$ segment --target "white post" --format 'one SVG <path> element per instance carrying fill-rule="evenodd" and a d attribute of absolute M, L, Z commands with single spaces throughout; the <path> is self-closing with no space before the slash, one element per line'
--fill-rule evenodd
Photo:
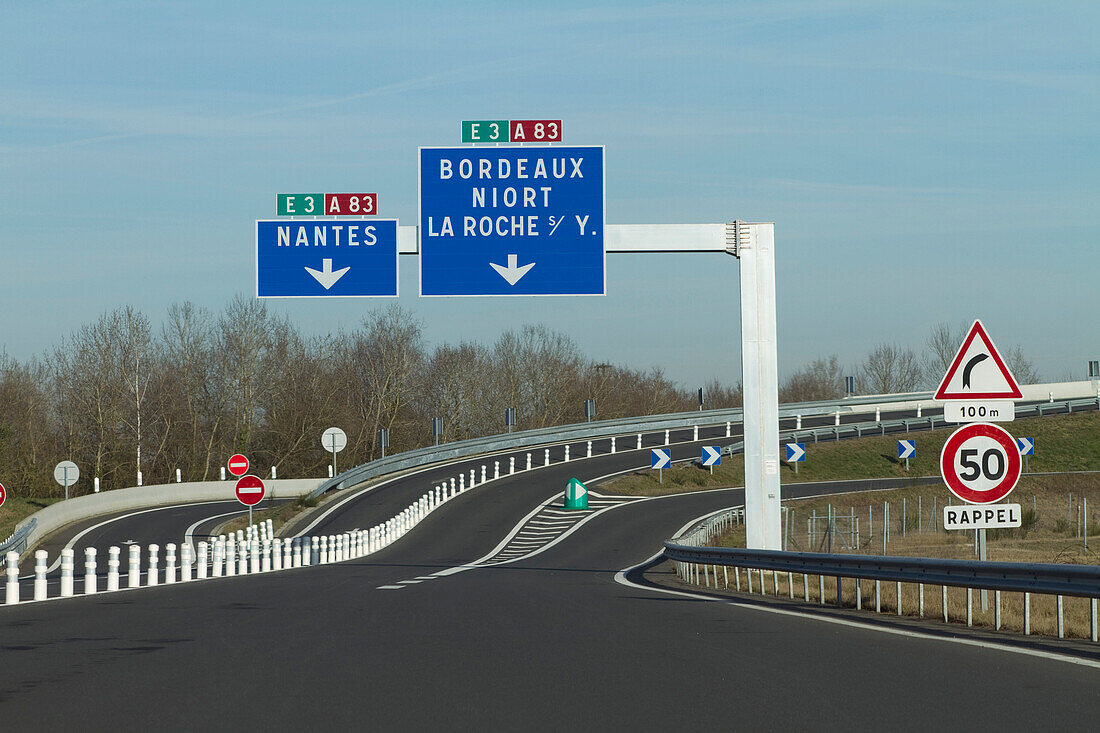
<path fill-rule="evenodd" d="M 452 496 L 457 494 L 457 492 L 455 482 L 455 478 L 451 477 L 453 478 L 450 478 L 450 487 Z"/>
<path fill-rule="evenodd" d="M 19 603 L 18 565 L 19 555 L 16 551 L 9 551 L 6 556 L 6 582 L 5 605 L 14 605 Z"/>
<path fill-rule="evenodd" d="M 149 544 L 149 561 L 147 582 L 147 586 L 153 586 L 157 585 L 159 581 L 158 558 L 159 546 L 155 544 Z"/>
<path fill-rule="evenodd" d="M 636 449 L 639 450 L 642 448 L 642 435 L 640 432 L 637 436 L 636 445 Z"/>
<path fill-rule="evenodd" d="M 195 552 L 190 543 L 184 543 L 181 550 L 182 558 L 181 582 L 190 582 L 195 575 Z M 201 579 L 206 579 L 206 569 L 208 557 L 208 547 L 206 542 L 200 541 L 197 547 L 198 577 Z"/>
<path fill-rule="evenodd" d="M 320 561 L 320 538 L 315 536 L 309 539 L 311 543 L 308 563 L 304 557 L 303 562 L 304 565 L 317 565 Z"/>
<path fill-rule="evenodd" d="M 526 469 L 531 471 L 532 465 L 532 455 L 529 451 L 526 455 Z"/>
<path fill-rule="evenodd" d="M 796 430 L 801 430 L 802 428 L 802 417 L 800 414 L 796 415 Z M 729 437 L 728 433 L 726 437 Z"/>
<path fill-rule="evenodd" d="M 265 539 L 262 543 L 262 559 L 261 572 L 269 572 L 273 569 L 272 560 L 273 545 L 271 539 Z"/>
<path fill-rule="evenodd" d="M 302 553 L 301 538 L 294 538 L 292 545 L 292 567 L 297 568 L 302 566 Z"/>
<path fill-rule="evenodd" d="M 334 475 L 334 468 L 332 464 L 328 464 L 328 477 L 333 479 Z"/>
<path fill-rule="evenodd" d="M 587 459 L 592 457 L 592 441 L 590 440 L 588 441 L 587 442 L 587 451 L 586 455 Z"/>
<path fill-rule="evenodd" d="M 835 413 L 835 417 L 834 424 L 835 426 L 839 426 L 841 424 L 840 421 L 840 412 L 838 408 Z"/>
<path fill-rule="evenodd" d="M 119 590 L 120 547 L 112 546 L 109 549 L 107 588 L 108 591 L 115 591 Z"/>
<path fill-rule="evenodd" d="M 35 550 L 35 575 L 33 597 L 35 601 L 45 600 L 47 596 L 46 566 L 48 553 L 44 550 Z"/>
<path fill-rule="evenodd" d="M 139 470 L 137 473 L 137 486 L 139 487 L 143 485 L 143 476 L 141 471 Z"/>
<path fill-rule="evenodd" d="M 459 480 L 459 491 L 465 491 L 465 481 L 464 474 L 460 474 L 458 478 Z"/>
<path fill-rule="evenodd" d="M 181 469 L 177 468 L 176 471 L 176 479 L 177 483 L 181 483 L 182 481 Z"/>
<path fill-rule="evenodd" d="M 514 474 L 515 470 L 515 457 L 511 456 L 509 459 L 509 474 Z"/>
<path fill-rule="evenodd" d="M 570 459 L 570 447 L 568 444 L 564 446 L 564 461 L 568 462 Z"/>
<path fill-rule="evenodd" d="M 226 481 L 226 468 L 227 467 L 224 466 L 220 467 L 220 480 L 224 481 L 225 479 Z"/>
<path fill-rule="evenodd" d="M 693 441 L 698 441 L 699 439 L 699 430 L 698 425 L 694 425 L 696 426 L 693 426 Z"/>
<path fill-rule="evenodd" d="M 727 438 L 731 437 L 731 422 L 727 420 L 726 424 L 726 428 L 725 437 Z"/>
<path fill-rule="evenodd" d="M 229 534 L 225 539 L 225 576 L 234 576 L 236 573 L 236 539 L 233 534 Z M 217 564 L 214 569 L 217 570 Z"/>
<path fill-rule="evenodd" d="M 251 544 L 251 562 L 250 573 L 258 573 L 262 571 L 261 560 L 261 543 L 259 539 L 254 539 Z M 265 539 L 264 543 L 265 547 L 267 542 Z M 270 559 L 268 556 L 268 563 L 270 563 Z"/>
<path fill-rule="evenodd" d="M 136 588 L 140 586 L 141 547 L 137 544 L 129 545 L 128 572 L 127 584 L 129 588 Z"/>
<path fill-rule="evenodd" d="M 494 464 L 494 469 L 493 476 L 494 480 L 499 479 L 500 475 L 500 461 L 495 459 Z M 566 453 L 568 457 L 568 446 L 566 446 Z"/>
<path fill-rule="evenodd" d="M 200 541 L 199 548 L 199 566 L 197 574 L 198 578 L 202 579 L 206 577 L 205 569 L 206 565 L 204 556 L 204 550 L 211 552 L 212 567 L 211 572 L 213 577 L 220 577 L 222 574 L 222 566 L 225 548 L 224 545 L 224 538 L 219 536 L 214 539 L 208 548 L 203 546 L 207 544 Z"/>
<path fill-rule="evenodd" d="M 319 564 L 326 564 L 329 562 L 328 551 L 328 536 L 320 536 L 320 555 Z"/>
<path fill-rule="evenodd" d="M 670 430 L 666 429 L 665 431 L 664 444 L 666 446 L 670 444 Z"/>
<path fill-rule="evenodd" d="M 94 493 L 100 493 L 100 481 L 98 476 L 93 478 L 94 489 Z"/>
<path fill-rule="evenodd" d="M 746 545 L 751 549 L 782 550 L 780 507 L 776 310 L 774 266 L 774 226 L 770 224 L 738 225 L 738 250 L 740 261 L 740 278 L 744 428 Z"/>
<path fill-rule="evenodd" d="M 165 584 L 170 584 L 175 583 L 176 555 L 176 545 L 173 543 L 167 543 L 165 547 L 165 576 L 164 580 Z"/>
<path fill-rule="evenodd" d="M 481 484 L 485 483 L 487 480 L 487 467 L 484 463 L 481 467 Z"/>
<path fill-rule="evenodd" d="M 74 595 L 74 551 L 70 548 L 66 548 L 61 551 L 61 576 L 60 593 L 61 597 L 70 597 Z"/>
<path fill-rule="evenodd" d="M 550 452 L 548 448 L 544 450 L 544 466 L 550 466 Z"/>
<path fill-rule="evenodd" d="M 611 453 L 614 454 L 616 453 L 616 437 L 612 436 L 610 445 Z"/>
<path fill-rule="evenodd" d="M 238 545 L 238 558 L 237 575 L 244 575 L 248 574 L 249 570 L 248 562 L 250 553 L 249 543 L 242 538 L 240 531 L 238 531 L 237 543 Z"/>
<path fill-rule="evenodd" d="M 916 417 L 918 418 L 922 417 L 922 407 L 920 403 L 918 403 L 916 409 Z"/>
<path fill-rule="evenodd" d="M 274 537 L 273 520 L 269 518 L 266 521 L 267 531 L 267 535 L 269 539 Z"/>
<path fill-rule="evenodd" d="M 469 487 L 471 488 L 475 487 L 476 479 L 475 469 L 471 467 L 470 472 Z"/>
<path fill-rule="evenodd" d="M 282 542 L 282 568 L 287 569 L 292 568 L 292 547 L 290 539 L 284 539 Z"/>
<path fill-rule="evenodd" d="M 875 409 L 875 422 L 881 422 L 881 408 L 877 407 Z"/>
<path fill-rule="evenodd" d="M 271 479 L 274 480 L 277 478 L 277 473 L 276 466 L 272 465 L 274 466 L 271 466 Z"/>

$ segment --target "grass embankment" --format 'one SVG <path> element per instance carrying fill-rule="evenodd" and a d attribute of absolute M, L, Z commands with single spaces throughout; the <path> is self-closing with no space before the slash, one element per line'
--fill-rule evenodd
<path fill-rule="evenodd" d="M 0 509 L 0 542 L 4 541 L 13 533 L 16 526 L 23 520 L 42 509 L 62 499 L 56 498 L 15 497 L 9 494 L 8 498 Z"/>
<path fill-rule="evenodd" d="M 945 440 L 956 428 L 853 439 L 836 442 L 804 441 L 807 455 L 796 474 L 792 465 L 781 462 L 781 482 L 789 483 L 834 480 L 939 475 L 939 452 Z M 1035 438 L 1036 454 L 1030 457 L 1030 471 L 1035 472 L 1055 472 L 1100 470 L 1100 412 L 1036 418 L 1002 424 L 1012 435 Z M 664 482 L 659 484 L 657 472 L 648 469 L 621 476 L 602 485 L 601 492 L 628 495 L 658 495 L 744 485 L 744 456 L 723 456 L 723 465 L 715 468 L 714 474 L 696 464 L 680 464 L 664 471 Z M 917 440 L 917 455 L 910 460 L 910 471 L 905 471 L 905 462 L 897 460 L 897 439 L 906 437 Z M 728 441 L 716 440 L 717 445 Z"/>
<path fill-rule="evenodd" d="M 259 524 L 271 518 L 275 532 L 305 509 L 317 506 L 319 500 L 300 497 L 297 501 L 287 502 L 270 508 L 254 509 L 253 513 L 253 523 Z M 217 528 L 217 534 L 226 534 L 244 529 L 249 524 L 247 512 L 241 516 L 234 518 Z"/>

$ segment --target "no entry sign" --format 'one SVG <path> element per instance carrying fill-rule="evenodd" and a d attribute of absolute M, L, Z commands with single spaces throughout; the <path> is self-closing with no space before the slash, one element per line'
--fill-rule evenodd
<path fill-rule="evenodd" d="M 227 466 L 230 473 L 235 476 L 242 476 L 247 473 L 250 464 L 247 458 L 243 455 L 239 454 L 234 454 L 228 461 Z"/>
<path fill-rule="evenodd" d="M 6 500 L 6 490 L 2 484 L 0 484 L 0 506 L 3 506 Z"/>
<path fill-rule="evenodd" d="M 240 503 L 251 507 L 261 502 L 265 495 L 265 486 L 262 480 L 258 477 L 254 475 L 247 475 L 240 478 L 236 483 L 235 490 L 236 498 Z"/>
<path fill-rule="evenodd" d="M 1021 475 L 1021 460 L 1015 439 L 1001 427 L 988 423 L 973 423 L 956 430 L 947 440 L 942 448 L 940 461 L 942 477 L 951 492 L 961 500 L 974 504 L 988 504 L 999 501 L 1008 495 L 1016 485 Z"/>

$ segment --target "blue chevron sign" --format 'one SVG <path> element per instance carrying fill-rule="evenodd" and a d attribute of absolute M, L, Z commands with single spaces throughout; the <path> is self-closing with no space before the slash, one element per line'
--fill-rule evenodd
<path fill-rule="evenodd" d="M 721 450 L 720 446 L 702 446 L 702 464 L 704 467 L 717 465 L 721 465 Z"/>
<path fill-rule="evenodd" d="M 670 466 L 671 462 L 671 453 L 670 449 L 651 449 L 651 469 L 662 469 Z"/>
<path fill-rule="evenodd" d="M 790 463 L 795 462 L 801 462 L 805 461 L 805 447 L 804 443 L 788 443 L 784 446 L 786 447 L 786 462 Z"/>
<path fill-rule="evenodd" d="M 1017 438 L 1017 442 L 1020 455 L 1025 456 L 1034 454 L 1034 438 Z"/>
<path fill-rule="evenodd" d="M 908 459 L 915 455 L 916 449 L 915 444 L 915 440 L 910 439 L 908 440 L 898 440 L 898 459 Z"/>

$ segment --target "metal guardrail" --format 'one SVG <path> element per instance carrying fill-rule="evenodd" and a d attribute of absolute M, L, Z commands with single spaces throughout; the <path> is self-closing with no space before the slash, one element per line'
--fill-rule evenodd
<path fill-rule="evenodd" d="M 21 553 L 26 550 L 29 537 L 37 525 L 37 518 L 31 517 L 29 521 L 20 526 L 17 526 L 14 532 L 10 537 L 0 544 L 0 556 L 10 551 Z"/>
<path fill-rule="evenodd" d="M 966 592 L 966 624 L 973 624 L 973 590 L 995 591 L 994 623 L 997 630 L 1002 629 L 1001 592 L 1023 593 L 1024 614 L 1023 629 L 1024 635 L 1031 634 L 1031 594 L 1043 594 L 1056 596 L 1056 632 L 1059 639 L 1065 636 L 1063 597 L 1070 596 L 1089 599 L 1089 623 L 1091 641 L 1100 641 L 1100 615 L 1097 608 L 1100 595 L 1100 565 L 1086 565 L 989 562 L 916 557 L 809 553 L 705 546 L 712 538 L 745 519 L 743 507 L 736 507 L 708 516 L 686 531 L 664 543 L 664 557 L 674 562 L 679 576 L 691 583 L 718 586 L 718 568 L 722 566 L 725 585 L 729 587 L 729 569 L 733 567 L 736 590 L 741 591 L 741 568 L 746 569 L 748 593 L 753 593 L 753 571 L 758 573 L 757 589 L 761 595 L 766 593 L 764 571 L 772 573 L 773 595 L 780 595 L 779 573 L 786 573 L 787 596 L 794 600 L 794 574 L 801 575 L 804 601 L 810 603 L 809 576 L 817 576 L 818 603 L 825 604 L 825 577 L 835 578 L 835 597 L 837 605 L 843 605 L 842 578 L 855 579 L 855 609 L 863 610 L 861 580 L 874 580 L 874 604 L 876 613 L 882 610 L 881 582 L 888 581 L 897 584 L 895 613 L 902 616 L 901 583 L 916 584 L 918 591 L 918 616 L 925 617 L 924 589 L 926 585 L 940 586 L 943 622 L 949 621 L 947 587 L 965 588 Z"/>
<path fill-rule="evenodd" d="M 742 407 L 619 419 L 550 427 L 490 436 L 412 450 L 366 463 L 344 472 L 324 482 L 308 496 L 312 498 L 334 489 L 347 488 L 377 477 L 432 463 L 490 453 L 582 439 L 587 440 L 630 434 L 740 422 L 744 416 Z M 859 407 L 870 409 L 875 406 L 931 400 L 933 392 L 873 396 L 780 405 L 779 418 L 808 417 L 856 412 Z M 845 435 L 860 437 L 873 428 L 884 433 L 916 429 L 929 429 L 945 422 L 939 415 L 888 421 L 859 423 L 782 432 L 779 439 L 795 439 L 804 434 L 818 440 L 823 436 L 841 437 Z M 1100 408 L 1100 399 L 1090 398 L 1017 407 L 1017 416 L 1042 415 L 1091 407 Z M 730 453 L 733 446 L 727 446 L 726 452 Z"/>
<path fill-rule="evenodd" d="M 716 547 L 696 547 L 669 540 L 664 543 L 666 557 L 674 561 L 824 576 L 995 590 L 1093 598 L 1100 598 L 1100 566 L 1024 563 L 985 562 L 914 557 L 853 555 L 774 551 Z"/>

